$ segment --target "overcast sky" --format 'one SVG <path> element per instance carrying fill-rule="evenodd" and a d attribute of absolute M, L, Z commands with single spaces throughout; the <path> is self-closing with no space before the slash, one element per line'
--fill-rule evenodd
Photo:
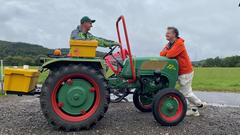
<path fill-rule="evenodd" d="M 81 17 L 86 15 L 96 20 L 91 31 L 92 34 L 109 39 L 117 40 L 115 22 L 119 15 L 124 15 L 127 23 L 130 40 L 132 47 L 132 53 L 137 56 L 159 56 L 159 52 L 167 42 L 165 38 L 166 26 L 174 26 L 178 28 L 180 32 L 180 36 L 185 39 L 186 47 L 192 60 L 199 60 L 204 58 L 220 56 L 221 57 L 235 55 L 240 55 L 240 13 L 239 0 L 141 0 L 71 0 L 0 0 L 0 40 L 28 42 L 42 45 L 49 48 L 69 47 L 68 42 L 71 31 L 78 25 Z"/>

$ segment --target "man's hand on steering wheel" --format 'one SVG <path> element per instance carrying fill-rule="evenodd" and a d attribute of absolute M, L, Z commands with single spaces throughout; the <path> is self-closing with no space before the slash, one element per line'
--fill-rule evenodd
<path fill-rule="evenodd" d="M 103 58 L 105 59 L 105 57 L 109 56 L 107 55 L 112 55 L 113 51 L 118 47 L 120 46 L 117 42 L 116 44 L 112 44 L 112 46 L 109 46 L 110 51 L 106 54 L 105 54 Z"/>
<path fill-rule="evenodd" d="M 106 54 L 105 54 L 103 58 L 105 59 L 105 57 L 107 57 L 109 55 L 113 56 L 112 57 L 121 68 L 123 68 L 123 66 L 121 62 L 112 55 L 113 51 L 118 47 L 120 47 L 120 45 L 118 43 L 113 46 L 109 46 L 110 51 Z"/>

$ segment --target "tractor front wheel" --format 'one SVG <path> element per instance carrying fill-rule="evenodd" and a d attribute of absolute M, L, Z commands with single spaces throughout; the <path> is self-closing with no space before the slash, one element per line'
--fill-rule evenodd
<path fill-rule="evenodd" d="M 104 115 L 108 107 L 109 94 L 107 90 L 107 86 L 104 78 L 102 74 L 96 70 L 90 67 L 83 65 L 68 65 L 59 68 L 50 74 L 44 84 L 42 88 L 40 99 L 41 108 L 44 115 L 48 121 L 53 126 L 58 129 L 62 129 L 66 131 L 74 130 L 87 129 L 96 124 Z"/>
<path fill-rule="evenodd" d="M 158 123 L 159 122 L 162 126 L 175 126 L 183 120 L 186 114 L 187 108 L 187 104 L 184 96 L 178 91 L 174 89 L 168 88 L 164 88 L 166 89 L 159 90 L 159 91 L 155 96 L 153 100 L 152 109 L 154 117 Z"/>

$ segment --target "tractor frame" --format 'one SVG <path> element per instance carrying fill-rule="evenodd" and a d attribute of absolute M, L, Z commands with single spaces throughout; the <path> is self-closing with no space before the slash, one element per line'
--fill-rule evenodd
<path fill-rule="evenodd" d="M 124 17 L 120 16 L 117 21 L 116 24 L 119 46 L 114 47 L 102 58 L 76 58 L 70 57 L 53 59 L 43 64 L 41 68 L 41 71 L 49 70 L 49 75 L 43 85 L 40 98 L 41 107 L 44 115 L 51 125 L 56 128 L 66 130 L 64 131 L 75 130 L 88 129 L 97 123 L 104 115 L 107 110 L 109 102 L 121 102 L 128 94 L 133 94 L 133 103 L 137 109 L 143 112 L 152 112 L 157 122 L 164 126 L 175 126 L 184 119 L 187 108 L 186 101 L 183 95 L 175 89 L 176 82 L 178 77 L 178 62 L 174 59 L 169 59 L 165 57 L 134 57 L 132 54 L 125 21 Z M 122 22 L 126 43 L 124 48 L 119 27 L 121 21 Z M 114 56 L 118 53 L 120 58 L 120 60 Z M 115 99 L 111 99 L 112 95 L 116 97 Z M 118 47 L 119 51 L 115 51 Z"/>

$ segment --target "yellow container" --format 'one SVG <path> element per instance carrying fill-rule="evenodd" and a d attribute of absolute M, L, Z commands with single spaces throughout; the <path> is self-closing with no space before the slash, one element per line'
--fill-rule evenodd
<path fill-rule="evenodd" d="M 98 45 L 98 41 L 96 40 L 70 40 L 70 56 L 75 57 L 84 57 L 91 58 L 96 57 L 96 49 Z"/>
<path fill-rule="evenodd" d="M 33 90 L 35 90 L 34 89 L 36 85 L 38 80 L 39 74 L 38 70 L 33 69 L 29 69 L 11 68 L 5 68 L 4 71 L 4 91 L 19 92 L 27 93 Z"/>

